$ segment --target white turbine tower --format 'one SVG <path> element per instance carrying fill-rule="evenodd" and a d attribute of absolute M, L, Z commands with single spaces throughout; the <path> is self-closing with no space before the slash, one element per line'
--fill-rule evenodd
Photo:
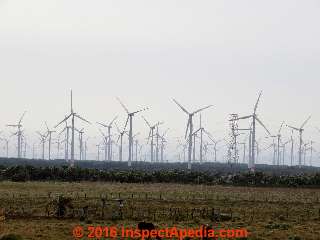
<path fill-rule="evenodd" d="M 234 120 L 238 120 L 252 118 L 252 131 L 250 145 L 250 155 L 248 167 L 249 169 L 254 170 L 255 168 L 255 157 L 256 133 L 256 121 L 266 130 L 269 135 L 271 135 L 269 131 L 259 118 L 257 116 L 257 109 L 260 99 L 260 98 L 262 94 L 262 90 L 259 94 L 258 98 L 254 107 L 254 109 L 253 114 L 248 116 L 240 117 Z"/>
<path fill-rule="evenodd" d="M 299 168 L 303 167 L 302 166 L 302 147 L 303 143 L 302 136 L 304 129 L 304 127 L 310 119 L 311 117 L 310 115 L 301 126 L 302 127 L 298 128 L 292 126 L 286 125 L 290 128 L 299 132 Z"/>
<path fill-rule="evenodd" d="M 208 108 L 212 107 L 212 105 L 209 105 L 203 108 L 197 110 L 191 113 L 189 112 L 180 104 L 174 99 L 173 100 L 188 116 L 188 121 L 185 136 L 186 139 L 187 137 L 188 131 L 189 129 L 188 145 L 189 143 L 188 150 L 188 169 L 191 170 L 192 148 L 193 146 L 193 116 L 198 113 Z"/>
<path fill-rule="evenodd" d="M 24 115 L 25 117 L 26 110 L 21 117 L 17 124 L 9 124 L 6 126 L 13 127 L 17 127 L 17 132 L 13 135 L 17 135 L 18 139 L 17 148 L 18 151 L 17 156 L 20 160 L 21 156 L 21 150 L 22 134 L 22 123 L 21 125 Z"/>
<path fill-rule="evenodd" d="M 130 168 L 132 163 L 133 147 L 133 119 L 134 115 L 140 112 L 147 110 L 149 108 L 144 108 L 140 110 L 133 112 L 129 112 L 129 111 L 126 107 L 121 101 L 118 97 L 117 99 L 126 112 L 128 116 L 126 122 L 124 129 L 126 129 L 126 127 L 129 121 L 129 154 L 128 161 L 128 165 Z"/>
<path fill-rule="evenodd" d="M 74 126 L 75 121 L 75 117 L 81 120 L 90 124 L 92 124 L 91 123 L 76 113 L 74 112 L 73 107 L 72 90 L 71 91 L 71 110 L 70 114 L 66 117 L 60 122 L 55 126 L 55 128 L 57 127 L 64 122 L 65 122 L 71 117 L 72 124 L 71 128 L 72 132 L 71 143 L 71 153 L 70 166 L 73 167 L 74 167 L 74 159 L 75 161 L 74 154 L 74 146 L 75 128 L 75 124 Z"/>

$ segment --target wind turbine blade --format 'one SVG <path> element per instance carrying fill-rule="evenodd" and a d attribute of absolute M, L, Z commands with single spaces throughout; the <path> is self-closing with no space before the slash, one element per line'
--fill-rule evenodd
<path fill-rule="evenodd" d="M 119 135 L 117 139 L 116 143 L 118 143 L 121 135 L 119 133 Z"/>
<path fill-rule="evenodd" d="M 99 128 L 99 131 L 104 138 L 106 138 L 106 137 L 102 130 Z"/>
<path fill-rule="evenodd" d="M 26 110 L 21 117 L 19 121 L 19 125 L 20 125 L 22 121 L 24 116 L 25 116 L 26 112 Z"/>
<path fill-rule="evenodd" d="M 205 130 L 204 131 L 210 140 L 214 143 L 216 143 L 216 142 L 212 137 L 210 133 Z"/>
<path fill-rule="evenodd" d="M 288 127 L 295 130 L 299 131 L 301 130 L 297 128 L 289 125 L 285 125 Z"/>
<path fill-rule="evenodd" d="M 8 125 L 5 126 L 12 127 L 18 127 L 19 125 L 8 124 Z"/>
<path fill-rule="evenodd" d="M 72 90 L 72 88 L 70 92 L 71 102 L 71 113 L 73 113 L 73 101 Z"/>
<path fill-rule="evenodd" d="M 280 128 L 278 132 L 279 136 L 280 135 L 282 128 L 284 124 L 284 120 L 281 124 Z"/>
<path fill-rule="evenodd" d="M 161 125 L 165 123 L 163 122 L 159 122 L 154 126 L 156 127 Z"/>
<path fill-rule="evenodd" d="M 289 140 L 282 145 L 285 145 L 287 144 L 292 141 L 290 140 Z"/>
<path fill-rule="evenodd" d="M 148 140 L 150 138 L 152 133 L 151 129 L 150 129 L 148 137 Z"/>
<path fill-rule="evenodd" d="M 47 129 L 48 133 L 50 131 L 46 121 L 45 120 L 45 125 Z"/>
<path fill-rule="evenodd" d="M 193 135 L 197 134 L 201 129 L 200 127 L 199 129 L 194 132 Z"/>
<path fill-rule="evenodd" d="M 273 144 L 271 144 L 271 145 L 261 151 L 265 151 L 271 148 L 272 146 L 273 148 Z"/>
<path fill-rule="evenodd" d="M 54 128 L 58 127 L 61 123 L 65 122 L 71 115 L 72 117 L 72 112 L 70 115 L 66 117 L 54 127 Z"/>
<path fill-rule="evenodd" d="M 67 128 L 66 127 L 58 134 L 61 135 Z"/>
<path fill-rule="evenodd" d="M 269 135 L 271 135 L 269 131 L 266 127 L 262 122 L 263 121 L 258 120 L 260 119 L 256 117 L 256 119 L 262 127 L 266 130 Z"/>
<path fill-rule="evenodd" d="M 165 135 L 166 135 L 169 130 L 169 129 L 170 128 L 166 129 L 167 130 L 163 133 L 162 137 L 163 139 Z"/>
<path fill-rule="evenodd" d="M 110 122 L 109 126 L 112 126 L 113 122 L 119 117 L 117 116 Z"/>
<path fill-rule="evenodd" d="M 189 118 L 187 125 L 185 135 L 185 140 L 187 138 L 189 126 L 190 124 L 190 120 Z"/>
<path fill-rule="evenodd" d="M 257 109 L 262 93 L 262 91 L 260 91 L 257 101 L 254 108 L 254 112 L 255 114 Z"/>
<path fill-rule="evenodd" d="M 149 109 L 147 106 L 146 108 L 144 108 L 140 110 L 136 111 L 130 114 L 134 114 L 133 115 L 138 113 Z"/>
<path fill-rule="evenodd" d="M 95 122 L 98 124 L 104 127 L 108 127 L 108 126 L 102 123 L 98 122 Z"/>
<path fill-rule="evenodd" d="M 241 117 L 234 120 L 239 120 L 251 118 L 252 116 L 253 115 L 249 115 L 247 116 Z M 232 120 L 234 119 L 230 120 L 228 121 L 234 121 Z"/>
<path fill-rule="evenodd" d="M 118 126 L 116 122 L 115 123 L 116 127 L 118 132 L 121 133 L 121 131 Z"/>
<path fill-rule="evenodd" d="M 310 119 L 311 117 L 310 115 L 305 122 L 301 125 L 300 129 L 304 129 L 303 128 L 307 123 Z"/>
<path fill-rule="evenodd" d="M 126 107 L 121 101 L 118 97 L 116 98 L 124 109 L 127 113 L 128 115 L 129 113 L 129 111 Z"/>
<path fill-rule="evenodd" d="M 123 131 L 125 131 L 128 124 L 129 119 L 129 115 L 128 115 L 125 125 Z"/>
<path fill-rule="evenodd" d="M 150 123 L 146 120 L 144 116 L 142 116 L 142 117 L 148 126 L 151 128 L 151 127 Z"/>
<path fill-rule="evenodd" d="M 174 99 L 173 100 L 185 113 L 190 114 L 185 108 Z"/>
<path fill-rule="evenodd" d="M 88 123 L 88 124 L 92 124 L 90 122 L 79 115 L 77 114 L 75 114 L 75 116 L 84 121 Z"/>
<path fill-rule="evenodd" d="M 198 110 L 192 113 L 195 114 L 196 114 L 200 112 L 213 106 L 214 105 L 209 105 L 205 107 Z"/>

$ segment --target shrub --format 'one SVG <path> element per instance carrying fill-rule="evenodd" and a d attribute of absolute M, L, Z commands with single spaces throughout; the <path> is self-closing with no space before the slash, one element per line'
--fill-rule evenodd
<path fill-rule="evenodd" d="M 9 235 L 5 235 L 0 238 L 0 240 L 23 240 L 23 238 L 19 235 L 11 234 L 7 234 Z"/>

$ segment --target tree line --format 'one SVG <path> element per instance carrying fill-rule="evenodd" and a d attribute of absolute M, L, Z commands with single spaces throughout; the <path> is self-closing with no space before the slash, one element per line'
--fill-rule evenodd
<path fill-rule="evenodd" d="M 316 188 L 320 187 L 320 173 L 309 174 L 283 175 L 260 172 L 218 173 L 183 170 L 178 169 L 174 170 L 160 170 L 154 171 L 132 170 L 105 170 L 79 167 L 71 168 L 67 166 L 55 166 L 37 167 L 28 165 L 24 166 L 21 165 L 8 167 L 0 166 L 0 181 L 16 181 L 20 182 L 27 181 L 65 181 L 69 182 L 80 181 L 92 181 L 128 183 L 170 183 L 193 184 L 218 185 L 243 186 L 274 187 L 309 187 Z"/>

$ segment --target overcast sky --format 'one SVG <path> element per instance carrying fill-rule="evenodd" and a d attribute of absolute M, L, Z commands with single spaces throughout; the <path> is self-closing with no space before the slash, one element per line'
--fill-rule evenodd
<path fill-rule="evenodd" d="M 320 134 L 315 131 L 315 126 L 320 126 L 319 97 L 320 81 L 320 27 L 320 2 L 315 0 L 270 0 L 266 1 L 240 0 L 192 0 L 108 0 L 57 0 L 53 1 L 33 0 L 0 0 L 0 31 L 1 127 L 8 136 L 10 129 L 4 124 L 17 122 L 24 110 L 28 111 L 25 117 L 24 124 L 28 136 L 33 139 L 35 130 L 44 130 L 44 120 L 52 127 L 69 112 L 69 92 L 72 87 L 74 94 L 74 109 L 82 116 L 94 123 L 98 121 L 107 122 L 119 114 L 118 125 L 124 125 L 126 114 L 114 97 L 119 96 L 131 111 L 147 106 L 151 109 L 143 114 L 150 122 L 165 121 L 163 129 L 170 127 L 168 142 L 176 145 L 176 138 L 184 134 L 187 117 L 173 102 L 174 97 L 191 112 L 209 103 L 215 106 L 203 113 L 204 126 L 218 138 L 226 137 L 228 113 L 251 114 L 259 91 L 264 90 L 258 110 L 261 119 L 272 132 L 276 133 L 282 121 L 298 127 L 311 114 L 312 118 L 306 127 L 305 140 L 313 140 L 320 143 Z M 135 131 L 141 132 L 141 142 L 149 131 L 141 118 L 137 116 L 134 121 Z M 97 125 L 88 126 L 78 121 L 78 127 L 86 127 L 88 136 L 98 136 Z M 289 138 L 291 132 L 284 128 L 284 140 Z M 241 121 L 239 126 L 248 127 L 248 121 Z M 260 127 L 258 138 L 266 136 Z M 194 121 L 197 126 L 198 116 Z"/>

